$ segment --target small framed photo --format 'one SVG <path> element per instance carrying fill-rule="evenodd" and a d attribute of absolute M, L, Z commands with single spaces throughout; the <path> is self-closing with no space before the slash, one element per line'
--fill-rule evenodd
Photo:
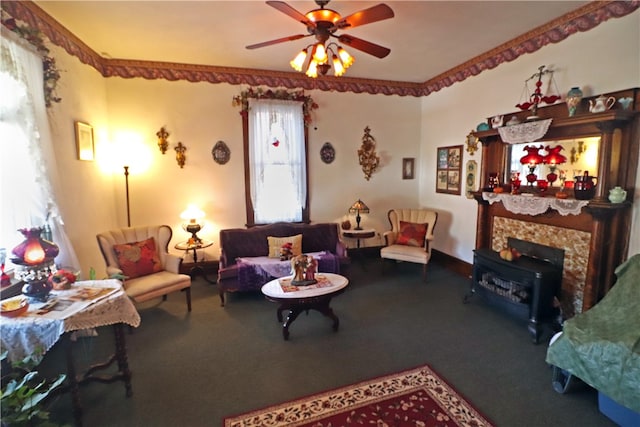
<path fill-rule="evenodd" d="M 95 153 L 94 150 L 94 145 L 93 128 L 88 124 L 77 121 L 75 123 L 75 130 L 76 144 L 78 160 L 93 161 Z"/>
<path fill-rule="evenodd" d="M 414 171 L 415 163 L 414 158 L 403 158 L 402 163 L 402 178 L 403 180 L 410 179 L 414 179 Z"/>
<path fill-rule="evenodd" d="M 463 145 L 457 145 L 459 146 L 439 147 L 437 150 L 437 161 L 436 192 L 461 195 L 461 169 Z"/>

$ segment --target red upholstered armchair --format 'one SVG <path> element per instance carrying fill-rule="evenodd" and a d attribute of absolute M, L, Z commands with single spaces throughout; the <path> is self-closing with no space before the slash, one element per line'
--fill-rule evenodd
<path fill-rule="evenodd" d="M 185 290 L 188 311 L 191 311 L 190 276 L 178 273 L 182 258 L 168 253 L 168 245 L 172 235 L 172 229 L 166 225 L 155 225 L 153 226 L 119 229 L 100 233 L 96 237 L 106 264 L 106 272 L 108 276 L 123 275 L 127 277 L 124 281 L 123 286 L 127 295 L 137 302 L 141 302 L 162 296 L 165 301 L 168 293 Z"/>
<path fill-rule="evenodd" d="M 381 249 L 381 258 L 384 263 L 386 259 L 398 262 L 409 262 L 423 264 L 423 277 L 426 278 L 426 268 L 431 256 L 431 241 L 434 239 L 433 232 L 437 219 L 437 212 L 431 210 L 421 209 L 392 209 L 388 213 L 391 230 L 383 233 L 386 246 Z"/>

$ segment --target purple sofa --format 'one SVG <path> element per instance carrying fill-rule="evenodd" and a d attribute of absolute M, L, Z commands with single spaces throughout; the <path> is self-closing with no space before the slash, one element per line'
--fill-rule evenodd
<path fill-rule="evenodd" d="M 318 272 L 339 273 L 349 262 L 346 247 L 341 239 L 341 235 L 338 223 L 321 223 L 311 224 L 279 222 L 250 228 L 240 228 L 220 230 L 220 242 L 221 252 L 219 264 L 217 283 L 222 307 L 225 303 L 225 292 L 248 291 L 259 291 L 262 285 L 275 278 L 266 272 L 253 268 L 240 261 L 247 258 L 258 257 L 267 257 L 268 253 L 267 236 L 280 237 L 293 236 L 302 233 L 302 253 L 308 254 L 313 252 L 318 260 Z"/>

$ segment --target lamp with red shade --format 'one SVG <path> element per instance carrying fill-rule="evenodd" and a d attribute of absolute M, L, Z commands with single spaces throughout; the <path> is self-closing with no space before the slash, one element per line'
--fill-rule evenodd
<path fill-rule="evenodd" d="M 16 270 L 15 274 L 16 278 L 25 282 L 22 292 L 26 296 L 34 299 L 43 301 L 47 299 L 53 286 L 47 281 L 49 275 L 56 272 L 56 268 L 54 262 L 54 258 L 59 254 L 59 247 L 54 243 L 43 238 L 41 234 L 45 229 L 41 227 L 36 227 L 32 228 L 26 228 L 17 230 L 26 238 L 11 251 L 14 256 L 11 260 L 16 266 Z"/>
<path fill-rule="evenodd" d="M 543 146 L 536 147 L 532 145 L 526 145 L 523 150 L 528 153 L 520 159 L 520 163 L 529 167 L 529 173 L 526 177 L 529 186 L 533 186 L 533 183 L 537 181 L 537 176 L 535 172 L 537 165 L 543 163 L 543 156 L 539 154 L 539 150 L 543 149 Z"/>
<path fill-rule="evenodd" d="M 549 165 L 550 172 L 547 176 L 547 180 L 552 187 L 554 183 L 558 179 L 558 175 L 555 173 L 557 166 L 561 164 L 566 163 L 567 159 L 564 155 L 560 154 L 563 149 L 562 145 L 557 145 L 554 147 L 546 146 L 545 149 L 548 153 L 543 159 L 543 163 Z"/>

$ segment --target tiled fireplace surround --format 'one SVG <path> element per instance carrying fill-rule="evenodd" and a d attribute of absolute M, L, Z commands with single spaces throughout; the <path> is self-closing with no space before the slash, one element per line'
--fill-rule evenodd
<path fill-rule="evenodd" d="M 584 255 L 589 253 L 589 243 L 591 239 L 591 233 L 583 231 L 525 221 L 497 216 L 493 216 L 493 232 L 491 242 L 491 249 L 498 251 L 507 246 L 507 238 L 511 237 L 544 245 L 559 248 L 565 250 L 561 295 L 562 309 L 565 316 L 570 317 L 582 311 L 583 299 L 588 257 Z"/>
<path fill-rule="evenodd" d="M 629 240 L 632 206 L 640 148 L 640 88 L 634 88 L 606 94 L 617 98 L 628 96 L 634 101 L 629 111 L 616 108 L 599 113 L 589 113 L 588 108 L 589 98 L 584 98 L 575 116 L 568 117 L 566 105 L 562 103 L 538 109 L 540 119 L 553 118 L 552 123 L 544 137 L 532 144 L 546 144 L 561 140 L 596 136 L 600 138 L 598 161 L 596 196 L 576 213 L 564 215 L 551 208 L 542 214 L 532 215 L 509 211 L 502 202 L 490 203 L 484 199 L 482 191 L 473 193 L 478 205 L 476 248 L 490 248 L 497 251 L 507 246 L 507 238 L 511 237 L 564 250 L 563 276 L 560 295 L 561 305 L 565 319 L 587 310 L 597 303 L 615 283 L 615 268 L 626 259 Z M 508 144 L 502 141 L 497 129 L 474 132 L 474 136 L 482 143 L 481 188 L 486 187 L 489 173 L 497 172 L 505 180 L 509 176 L 506 164 Z M 609 189 L 619 185 L 628 191 L 628 199 L 622 203 L 614 204 L 607 199 Z M 515 115 L 522 123 L 531 112 L 525 111 L 504 115 L 505 122 Z M 545 197 L 554 197 L 556 188 Z M 509 192 L 509 185 L 503 189 Z M 487 123 L 492 124 L 489 117 Z"/>

